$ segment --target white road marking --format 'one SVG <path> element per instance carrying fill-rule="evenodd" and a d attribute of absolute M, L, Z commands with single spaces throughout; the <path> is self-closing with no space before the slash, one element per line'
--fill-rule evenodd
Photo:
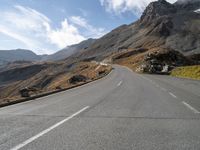
<path fill-rule="evenodd" d="M 169 93 L 172 97 L 177 98 L 177 96 L 170 92 Z"/>
<path fill-rule="evenodd" d="M 162 90 L 166 92 L 167 90 L 165 88 L 161 87 L 161 91 Z"/>
<path fill-rule="evenodd" d="M 153 80 L 149 79 L 147 80 L 151 82 L 154 83 Z"/>
<path fill-rule="evenodd" d="M 132 72 L 134 71 L 128 67 L 124 66 L 124 68 L 128 69 L 131 73 Z"/>
<path fill-rule="evenodd" d="M 152 80 L 146 77 L 142 76 L 141 75 L 142 78 L 150 82 L 151 82 L 151 83 L 156 85 L 156 83 Z"/>
<path fill-rule="evenodd" d="M 44 135 L 54 129 L 66 122 L 73 118 L 74 117 L 78 115 L 90 107 L 88 106 L 85 107 L 77 112 L 68 117 L 52 126 L 48 128 L 36 135 L 32 137 L 18 145 L 13 148 L 9 149 L 12 150 L 18 150 L 22 148 L 28 144 L 34 141 L 40 137 Z"/>
<path fill-rule="evenodd" d="M 103 62 L 100 62 L 100 65 L 104 66 L 108 66 L 109 65 Z"/>
<path fill-rule="evenodd" d="M 116 85 L 119 86 L 122 84 L 122 81 L 121 81 Z"/>
<path fill-rule="evenodd" d="M 194 112 L 194 113 L 198 113 L 199 115 L 200 112 L 187 103 L 185 101 L 181 102 L 188 108 Z"/>
<path fill-rule="evenodd" d="M 102 66 L 98 66 L 95 70 L 96 71 Z"/>

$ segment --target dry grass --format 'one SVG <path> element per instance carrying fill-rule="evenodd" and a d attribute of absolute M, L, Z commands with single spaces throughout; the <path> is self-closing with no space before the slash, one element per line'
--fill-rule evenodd
<path fill-rule="evenodd" d="M 127 57 L 121 59 L 113 60 L 114 61 L 113 63 L 121 65 L 128 67 L 134 71 L 136 71 L 137 67 L 141 65 L 141 64 L 144 60 L 144 56 L 151 52 L 158 51 L 159 48 L 152 48 L 150 49 L 146 48 L 149 49 L 145 52 L 140 53 L 133 55 L 131 55 Z M 129 52 L 134 51 L 134 49 L 129 50 L 125 51 L 124 51 L 120 53 L 117 53 L 112 56 L 113 58 L 118 57 L 121 55 L 126 55 L 126 53 L 131 53 Z"/>
<path fill-rule="evenodd" d="M 33 87 L 33 86 L 43 82 L 47 78 L 51 77 L 51 80 L 46 84 L 40 88 L 34 93 L 29 93 L 32 95 L 41 94 L 41 93 L 53 91 L 58 89 L 63 89 L 71 87 L 76 85 L 71 85 L 68 81 L 72 76 L 77 75 L 82 75 L 87 76 L 88 80 L 87 82 L 98 79 L 99 77 L 99 72 L 104 70 L 106 74 L 107 73 L 111 71 L 112 67 L 110 66 L 103 66 L 93 62 L 80 62 L 75 64 L 75 65 L 72 69 L 64 71 L 63 72 L 63 68 L 66 68 L 66 64 L 62 63 L 58 64 L 53 63 L 51 64 L 56 66 L 52 67 L 50 67 L 29 78 L 25 80 L 15 81 L 8 84 L 3 87 L 0 87 L 0 103 L 8 103 L 11 101 L 15 101 L 15 100 L 20 98 L 19 91 L 21 89 L 25 87 Z M 82 83 L 80 83 L 75 84 L 78 85 Z"/>
<path fill-rule="evenodd" d="M 174 71 L 173 69 L 171 75 L 177 77 L 188 78 L 193 79 L 200 80 L 200 65 L 195 65 L 197 66 L 189 66 L 175 68 Z"/>

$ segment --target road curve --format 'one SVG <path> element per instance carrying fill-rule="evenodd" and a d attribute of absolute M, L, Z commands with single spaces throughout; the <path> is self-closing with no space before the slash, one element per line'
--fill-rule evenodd
<path fill-rule="evenodd" d="M 145 149 L 152 150 L 176 149 L 185 150 L 200 150 L 200 82 L 193 80 L 175 78 L 167 76 L 151 75 L 139 75 L 124 67 L 116 66 L 114 70 L 104 78 L 80 87 L 34 100 L 6 107 L 0 109 L 0 150 L 74 150 L 126 150 L 135 149 L 141 150 Z"/>

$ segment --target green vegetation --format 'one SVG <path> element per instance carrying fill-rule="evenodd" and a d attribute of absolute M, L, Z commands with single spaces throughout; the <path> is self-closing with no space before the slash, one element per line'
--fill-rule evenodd
<path fill-rule="evenodd" d="M 177 77 L 189 78 L 194 79 L 200 80 L 200 65 L 195 65 L 197 66 L 189 66 L 175 68 L 174 71 L 173 69 L 171 75 Z"/>

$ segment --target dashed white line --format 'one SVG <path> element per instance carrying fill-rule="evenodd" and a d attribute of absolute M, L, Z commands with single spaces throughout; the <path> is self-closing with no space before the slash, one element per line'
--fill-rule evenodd
<path fill-rule="evenodd" d="M 161 86 L 161 90 L 166 92 L 168 90 L 166 89 L 162 87 Z"/>
<path fill-rule="evenodd" d="M 169 93 L 172 97 L 177 98 L 177 96 L 170 92 Z"/>
<path fill-rule="evenodd" d="M 40 137 L 44 135 L 54 129 L 66 122 L 78 115 L 90 107 L 88 106 L 85 107 L 77 112 L 68 117 L 52 126 L 43 131 L 36 135 L 32 137 L 18 145 L 13 148 L 9 149 L 12 150 L 18 150 L 22 148 L 28 144 L 34 141 Z"/>
<path fill-rule="evenodd" d="M 116 85 L 119 86 L 122 84 L 122 81 L 121 81 Z"/>
<path fill-rule="evenodd" d="M 185 101 L 181 102 L 188 108 L 194 112 L 194 113 L 199 114 L 200 112 L 187 103 Z"/>
<path fill-rule="evenodd" d="M 152 82 L 154 81 L 149 79 L 149 81 L 155 84 L 155 82 Z"/>

